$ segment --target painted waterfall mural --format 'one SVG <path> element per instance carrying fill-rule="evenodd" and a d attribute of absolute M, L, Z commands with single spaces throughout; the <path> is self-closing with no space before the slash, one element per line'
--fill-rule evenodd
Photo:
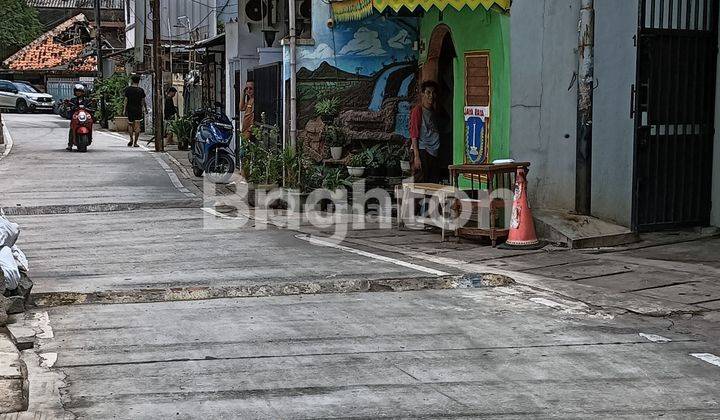
<path fill-rule="evenodd" d="M 387 17 L 374 15 L 357 22 L 339 22 L 332 31 L 323 24 L 319 32 L 313 31 L 315 46 L 298 48 L 298 119 L 301 138 L 320 154 L 322 147 L 319 140 L 323 125 L 315 115 L 315 106 L 321 99 L 336 98 L 340 101 L 340 111 L 335 123 L 344 128 L 352 141 L 401 141 L 409 136 L 408 122 L 411 103 L 415 100 L 417 64 L 417 54 L 412 45 L 418 38 L 418 20 L 414 18 Z M 325 22 L 320 16 L 318 22 Z"/>

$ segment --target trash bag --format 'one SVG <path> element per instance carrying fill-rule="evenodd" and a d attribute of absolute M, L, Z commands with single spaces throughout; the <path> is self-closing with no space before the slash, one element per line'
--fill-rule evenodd
<path fill-rule="evenodd" d="M 10 247 L 4 246 L 0 248 L 0 268 L 2 271 L 4 278 L 6 290 L 12 290 L 17 289 L 21 276 L 16 262 Z"/>
<path fill-rule="evenodd" d="M 16 245 L 11 247 L 12 253 L 20 271 L 27 273 L 29 270 L 29 263 L 27 258 L 23 251 Z"/>
<path fill-rule="evenodd" d="M 18 224 L 11 222 L 7 219 L 4 216 L 0 215 L 0 247 L 12 247 L 16 242 L 19 235 L 20 229 Z"/>

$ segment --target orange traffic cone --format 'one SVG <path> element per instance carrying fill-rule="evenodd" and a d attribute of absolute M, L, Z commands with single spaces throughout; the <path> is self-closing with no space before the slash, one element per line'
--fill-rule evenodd
<path fill-rule="evenodd" d="M 525 169 L 518 167 L 517 172 L 510 226 L 508 239 L 501 247 L 505 249 L 541 249 L 544 245 L 538 240 L 535 229 L 532 214 L 527 197 L 527 181 L 525 177 Z"/>

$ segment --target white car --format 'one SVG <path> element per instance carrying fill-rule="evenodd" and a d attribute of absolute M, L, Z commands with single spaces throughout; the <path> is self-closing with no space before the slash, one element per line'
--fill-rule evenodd
<path fill-rule="evenodd" d="M 30 111 L 52 111 L 54 107 L 55 103 L 52 96 L 48 94 L 39 92 L 29 84 L 21 82 L 13 82 L 4 80 L 0 80 L 0 108 L 13 109 L 20 113 L 24 113 Z"/>

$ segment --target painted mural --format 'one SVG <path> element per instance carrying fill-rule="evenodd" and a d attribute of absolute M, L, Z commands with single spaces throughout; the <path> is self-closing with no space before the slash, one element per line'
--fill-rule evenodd
<path fill-rule="evenodd" d="M 315 105 L 324 99 L 337 98 L 340 108 L 334 124 L 344 128 L 349 139 L 362 142 L 401 141 L 409 136 L 408 123 L 411 104 L 415 97 L 417 65 L 417 54 L 413 46 L 418 37 L 418 22 L 416 18 L 399 18 L 374 15 L 359 21 L 337 23 L 332 30 L 323 25 L 321 32 L 313 33 L 315 46 L 298 48 L 298 120 L 301 138 L 306 143 L 313 143 L 313 149 L 323 148 L 318 142 L 322 124 L 315 114 Z M 320 23 L 326 21 L 319 16 Z"/>

